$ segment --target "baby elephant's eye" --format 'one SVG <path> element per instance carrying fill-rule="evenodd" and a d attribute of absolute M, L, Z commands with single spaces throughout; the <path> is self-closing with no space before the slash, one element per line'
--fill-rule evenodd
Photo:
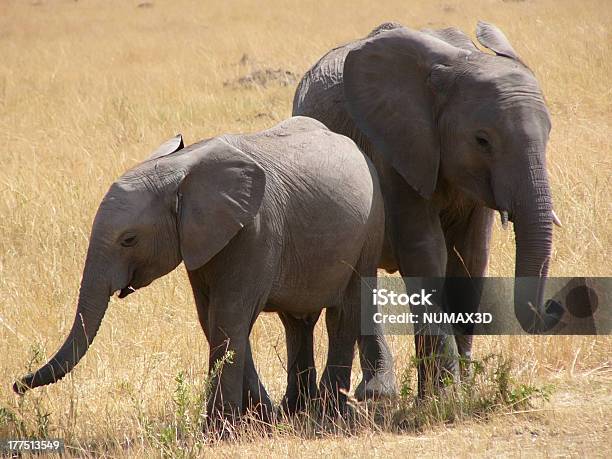
<path fill-rule="evenodd" d="M 489 142 L 485 137 L 480 135 L 476 135 L 476 141 L 481 148 L 489 148 L 490 146 Z"/>
<path fill-rule="evenodd" d="M 135 235 L 130 235 L 126 237 L 121 241 L 121 245 L 124 247 L 131 247 L 135 245 L 137 241 L 137 239 Z"/>

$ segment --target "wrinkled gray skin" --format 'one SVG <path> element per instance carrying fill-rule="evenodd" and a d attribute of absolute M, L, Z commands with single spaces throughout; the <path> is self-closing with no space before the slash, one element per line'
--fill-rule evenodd
<path fill-rule="evenodd" d="M 264 132 L 248 135 L 227 135 L 207 140 L 184 148 L 180 136 L 165 143 L 147 160 L 124 174 L 108 191 L 95 217 L 82 279 L 74 325 L 61 348 L 47 364 L 14 384 L 17 392 L 55 382 L 71 370 L 84 355 L 99 329 L 111 295 L 120 290 L 120 298 L 175 269 L 181 261 L 185 263 L 195 298 L 199 319 L 210 345 L 210 370 L 229 351 L 235 351 L 234 359 L 214 381 L 207 412 L 214 418 L 236 416 L 253 407 L 267 417 L 272 405 L 254 367 L 248 338 L 254 322 L 261 311 L 277 312 L 288 322 L 318 315 L 323 307 L 328 307 L 326 317 L 330 351 L 320 388 L 341 404 L 344 400 L 337 390 L 348 390 L 355 345 L 360 329 L 360 276 L 375 276 L 384 235 L 384 207 L 374 167 L 349 138 L 331 132 L 316 120 L 296 116 Z M 288 328 L 290 379 L 296 379 L 294 338 Z M 297 394 L 288 394 L 287 407 L 297 404 Z"/>
<path fill-rule="evenodd" d="M 494 209 L 501 212 L 502 224 L 513 221 L 516 240 L 515 276 L 532 278 L 515 287 L 515 312 L 524 329 L 533 332 L 541 331 L 542 293 L 551 254 L 553 214 L 551 194 L 547 176 L 545 154 L 551 123 L 542 93 L 534 75 L 522 62 L 502 32 L 493 25 L 478 22 L 477 39 L 494 54 L 480 51 L 467 36 L 457 29 L 414 31 L 393 23 L 382 24 L 365 38 L 334 49 L 321 58 L 303 77 L 294 96 L 293 114 L 310 116 L 321 121 L 334 131 L 351 137 L 373 161 L 379 174 L 386 210 L 386 237 L 381 266 L 391 271 L 399 269 L 403 276 L 478 277 L 486 273 Z M 442 368 L 459 378 L 457 352 L 466 359 L 470 358 L 472 338 L 469 334 L 453 337 L 415 336 L 418 358 L 442 352 L 450 357 L 442 360 Z M 419 367 L 419 391 L 421 395 L 429 382 L 439 382 L 445 374 L 437 364 L 430 368 L 423 361 Z M 359 340 L 359 350 L 378 346 L 376 340 L 365 336 Z M 450 293 L 445 308 L 452 311 L 463 310 Z M 540 308 L 536 314 L 528 303 Z"/>

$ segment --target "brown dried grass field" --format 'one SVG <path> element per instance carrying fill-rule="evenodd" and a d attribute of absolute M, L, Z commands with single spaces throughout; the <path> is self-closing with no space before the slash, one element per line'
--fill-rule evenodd
<path fill-rule="evenodd" d="M 0 372 L 0 440 L 28 431 L 67 439 L 73 455 L 156 456 L 163 454 L 189 456 L 197 454 L 165 437 L 177 416 L 177 376 L 183 371 L 188 388 L 201 388 L 207 368 L 208 348 L 198 322 L 183 266 L 122 302 L 114 298 L 93 346 L 75 370 L 60 383 L 33 391 L 21 399 L 11 392 L 11 383 L 34 361 L 48 358 L 62 342 L 72 322 L 91 222 L 101 197 L 116 178 L 170 136 L 182 131 L 187 143 L 225 132 L 247 132 L 267 127 L 289 116 L 296 79 L 330 47 L 366 34 L 377 24 L 391 19 L 415 28 L 457 26 L 472 35 L 478 18 L 498 24 L 541 81 L 554 120 L 548 159 L 555 205 L 565 228 L 556 231 L 551 274 L 557 276 L 610 276 L 612 69 L 612 5 L 609 1 L 503 0 L 359 1 L 332 0 L 191 2 L 187 1 L 4 1 L 0 2 Z M 612 379 L 610 359 L 612 343 L 609 337 L 480 337 L 475 342 L 476 357 L 497 353 L 513 358 L 512 378 L 526 384 L 554 384 L 552 400 L 524 413 L 501 412 L 484 420 L 476 417 L 398 433 L 382 428 L 362 428 L 351 434 L 304 436 L 275 429 L 272 434 L 202 447 L 198 454 L 292 456 L 521 455 L 611 457 Z M 264 382 L 277 402 L 284 388 L 284 338 L 278 318 L 261 316 L 252 335 L 255 359 Z M 513 234 L 495 226 L 490 275 L 513 275 Z M 410 337 L 391 337 L 399 378 L 408 367 L 414 349 Z M 321 327 L 317 328 L 317 365 L 323 366 L 327 338 Z"/>

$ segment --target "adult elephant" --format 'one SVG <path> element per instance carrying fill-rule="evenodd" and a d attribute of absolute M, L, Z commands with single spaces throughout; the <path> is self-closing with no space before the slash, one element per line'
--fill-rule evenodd
<path fill-rule="evenodd" d="M 521 60 L 503 33 L 493 25 L 479 21 L 476 33 L 479 43 L 495 53 L 483 52 L 463 33 L 456 28 L 415 31 L 393 23 L 382 24 L 367 37 L 334 49 L 321 58 L 305 75 L 298 86 L 293 103 L 293 115 L 306 115 L 320 120 L 332 130 L 350 136 L 374 162 L 380 177 L 386 208 L 386 245 L 380 266 L 391 271 L 399 269 L 403 276 L 436 277 L 481 277 L 486 272 L 494 210 L 500 211 L 502 226 L 513 221 L 516 240 L 516 278 L 528 277 L 515 283 L 515 313 L 524 330 L 534 332 L 542 330 L 542 294 L 551 254 L 553 222 L 559 223 L 554 213 L 547 175 L 545 154 L 551 123 L 543 95 L 534 74 Z M 419 364 L 419 394 L 423 394 L 428 382 L 440 383 L 447 372 L 459 377 L 459 357 L 469 360 L 473 337 L 469 333 L 452 336 L 414 336 Z M 360 350 L 378 346 L 378 340 L 363 336 L 359 341 Z M 457 310 L 465 307 L 450 295 L 446 309 Z"/>

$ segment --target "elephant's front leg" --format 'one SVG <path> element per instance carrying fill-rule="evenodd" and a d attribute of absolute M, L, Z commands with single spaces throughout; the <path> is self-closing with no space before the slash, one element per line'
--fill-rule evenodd
<path fill-rule="evenodd" d="M 209 312 L 209 376 L 211 380 L 211 390 L 208 401 L 207 410 L 209 418 L 216 424 L 222 423 L 226 419 L 233 425 L 243 412 L 243 395 L 245 362 L 249 346 L 248 337 L 250 327 L 248 310 L 242 302 L 238 301 L 229 302 L 212 300 Z"/>
<path fill-rule="evenodd" d="M 430 201 L 423 199 L 407 184 L 397 174 L 393 174 L 387 185 L 392 189 L 384 195 L 393 197 L 385 201 L 388 235 L 402 276 L 407 277 L 439 278 L 445 275 L 447 259 L 446 245 L 439 214 L 439 209 Z M 454 337 L 441 334 L 432 335 L 415 331 L 415 344 L 418 374 L 418 390 L 419 398 L 442 384 L 447 377 L 459 378 L 458 354 Z M 417 312 L 413 307 L 413 312 Z"/>
<path fill-rule="evenodd" d="M 360 401 L 376 399 L 391 399 L 397 395 L 397 388 L 392 354 L 385 337 L 382 325 L 373 322 L 369 325 L 372 327 L 371 334 L 359 336 L 358 341 L 359 356 L 362 373 L 362 378 L 355 390 L 355 398 Z M 389 264 L 395 269 L 397 269 L 389 246 L 387 250 L 383 249 L 383 257 L 387 263 L 381 260 L 383 267 L 390 268 Z M 370 273 L 365 275 L 373 278 L 377 277 L 376 268 Z"/>
<path fill-rule="evenodd" d="M 447 247 L 447 264 L 446 273 L 447 281 L 445 289 L 445 308 L 450 312 L 464 312 L 469 313 L 478 311 L 482 286 L 482 278 L 486 275 L 494 214 L 493 210 L 473 203 L 469 208 L 441 213 Z M 469 326 L 455 332 L 455 337 L 458 350 L 462 362 L 461 367 L 462 376 L 467 376 L 469 372 L 473 337 L 472 332 L 474 328 Z"/>
<path fill-rule="evenodd" d="M 265 422 L 269 421 L 273 411 L 273 406 L 270 398 L 260 379 L 254 364 L 250 343 L 248 342 L 247 350 L 245 360 L 242 401 L 244 410 L 250 410 Z M 192 288 L 196 305 L 199 322 L 205 334 L 207 341 L 210 342 L 210 336 L 208 327 L 209 301 L 204 279 L 201 271 L 187 271 Z"/>
<path fill-rule="evenodd" d="M 287 388 L 281 404 L 281 409 L 287 414 L 292 415 L 306 408 L 309 400 L 316 398 L 318 394 L 316 383 L 316 371 L 314 357 L 313 331 L 321 311 L 304 318 L 297 318 L 286 312 L 279 312 L 279 316 L 284 326 L 286 339 L 287 353 Z"/>

